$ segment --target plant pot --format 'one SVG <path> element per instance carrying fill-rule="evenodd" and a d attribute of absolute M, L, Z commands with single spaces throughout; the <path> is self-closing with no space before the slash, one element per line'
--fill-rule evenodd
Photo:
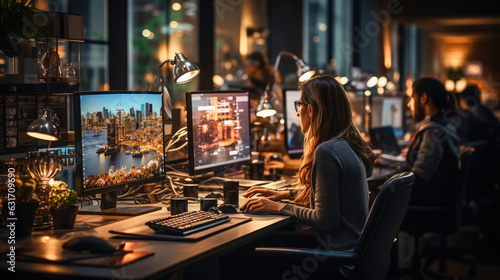
<path fill-rule="evenodd" d="M 15 226 L 14 232 L 16 237 L 20 237 L 27 236 L 31 235 L 35 216 L 36 210 L 39 204 L 39 201 L 19 202 L 15 203 L 14 215 L 10 215 L 7 201 L 2 201 L 2 213 L 7 226 L 14 222 Z M 8 220 L 8 218 L 14 218 L 17 220 Z M 10 231 L 11 227 L 6 227 Z"/>
<path fill-rule="evenodd" d="M 57 208 L 51 207 L 50 210 L 51 215 L 52 215 L 54 227 L 56 229 L 72 229 L 74 226 L 78 210 L 78 206 L 68 206 L 70 207 L 61 208 Z"/>

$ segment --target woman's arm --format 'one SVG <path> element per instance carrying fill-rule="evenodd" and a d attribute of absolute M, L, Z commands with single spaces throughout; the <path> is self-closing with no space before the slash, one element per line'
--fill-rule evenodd
<path fill-rule="evenodd" d="M 339 189 L 341 173 L 341 164 L 338 154 L 334 151 L 332 151 L 325 146 L 320 145 L 315 152 L 312 173 L 312 178 L 313 190 L 312 195 L 314 195 L 314 209 L 287 204 L 280 211 L 281 214 L 288 215 L 294 217 L 295 219 L 319 230 L 332 231 L 339 227 Z"/>

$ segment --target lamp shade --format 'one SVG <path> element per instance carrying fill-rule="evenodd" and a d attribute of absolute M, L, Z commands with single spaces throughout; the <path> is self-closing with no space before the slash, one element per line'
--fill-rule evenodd
<path fill-rule="evenodd" d="M 303 82 L 311 78 L 316 72 L 313 67 L 304 63 L 305 62 L 298 58 L 296 58 L 297 72 L 298 77 L 300 82 Z"/>
<path fill-rule="evenodd" d="M 55 124 L 51 121 L 52 115 L 52 110 L 45 108 L 41 117 L 33 121 L 29 126 L 26 133 L 30 136 L 39 139 L 43 140 L 54 141 L 58 140 L 57 133 L 57 128 Z"/>
<path fill-rule="evenodd" d="M 276 114 L 276 111 L 270 103 L 269 104 L 268 98 L 265 98 L 261 108 L 256 114 L 256 116 L 264 118 L 272 116 Z"/>
<path fill-rule="evenodd" d="M 200 71 L 198 67 L 194 64 L 187 60 L 187 59 L 183 54 L 177 53 L 176 53 L 174 61 L 175 61 L 175 63 L 173 69 L 173 75 L 175 83 L 179 84 L 183 84 L 188 82 L 198 75 Z"/>

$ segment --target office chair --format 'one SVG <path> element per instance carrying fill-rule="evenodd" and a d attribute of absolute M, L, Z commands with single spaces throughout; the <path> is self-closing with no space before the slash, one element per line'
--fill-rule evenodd
<path fill-rule="evenodd" d="M 467 185 L 467 180 L 474 151 L 472 148 L 462 153 L 460 160 L 460 165 L 457 182 L 453 192 L 450 205 L 436 206 L 425 206 L 409 205 L 403 222 L 401 226 L 401 231 L 406 232 L 414 238 L 414 253 L 412 259 L 412 267 L 408 269 L 401 269 L 394 272 L 392 278 L 399 278 L 404 276 L 411 275 L 413 279 L 425 279 L 424 275 L 433 278 L 439 279 L 446 278 L 444 274 L 446 271 L 446 257 L 450 258 L 470 266 L 468 276 L 472 277 L 476 274 L 475 264 L 461 255 L 456 251 L 447 248 L 446 241 L 446 237 L 457 232 L 460 225 L 464 211 L 465 194 Z M 420 251 L 420 238 L 425 233 L 435 233 L 439 235 L 440 239 L 440 246 L 429 251 L 429 256 L 438 256 L 439 262 L 439 274 L 428 270 L 422 270 L 421 265 L 422 255 Z M 435 258 L 427 258 L 426 266 L 430 265 Z"/>
<path fill-rule="evenodd" d="M 405 172 L 393 176 L 385 183 L 374 202 L 357 243 L 353 252 L 337 251 L 331 251 L 315 249 L 295 248 L 279 248 L 261 247 L 255 249 L 255 254 L 259 257 L 268 257 L 276 259 L 305 260 L 313 258 L 333 269 L 338 269 L 339 265 L 353 265 L 357 279 L 382 279 L 388 272 L 390 265 L 390 259 L 392 246 L 397 233 L 404 217 L 411 193 L 411 190 L 415 177 L 412 172 Z"/>

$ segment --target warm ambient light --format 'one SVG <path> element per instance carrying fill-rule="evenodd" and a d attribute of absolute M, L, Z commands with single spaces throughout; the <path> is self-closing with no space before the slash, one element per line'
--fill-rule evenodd
<path fill-rule="evenodd" d="M 173 3 L 172 6 L 172 10 L 177 11 L 178 11 L 182 8 L 181 4 L 176 2 L 177 3 Z"/>
<path fill-rule="evenodd" d="M 467 81 L 465 79 L 461 79 L 457 81 L 456 80 L 455 87 L 456 92 L 461 92 L 465 89 L 467 85 Z"/>
<path fill-rule="evenodd" d="M 177 28 L 179 24 L 177 21 L 171 21 L 169 25 L 171 28 Z"/>
<path fill-rule="evenodd" d="M 383 76 L 379 78 L 378 81 L 378 87 L 383 87 L 387 85 L 387 78 L 384 76 Z"/>
<path fill-rule="evenodd" d="M 344 76 L 342 77 L 338 80 L 341 85 L 346 85 L 348 83 L 349 79 L 346 77 Z"/>
<path fill-rule="evenodd" d="M 213 79 L 213 82 L 215 85 L 220 87 L 221 86 L 224 84 L 224 79 L 219 75 L 214 75 L 212 81 Z"/>
<path fill-rule="evenodd" d="M 454 90 L 455 88 L 455 83 L 451 80 L 445 80 L 445 89 L 450 92 Z"/>
<path fill-rule="evenodd" d="M 390 81 L 389 81 L 386 86 L 386 88 L 390 91 L 392 91 L 396 89 L 396 87 L 394 83 Z"/>
<path fill-rule="evenodd" d="M 370 88 L 375 87 L 373 86 L 377 85 L 378 80 L 377 77 L 374 76 L 370 78 L 366 83 L 367 87 Z"/>

